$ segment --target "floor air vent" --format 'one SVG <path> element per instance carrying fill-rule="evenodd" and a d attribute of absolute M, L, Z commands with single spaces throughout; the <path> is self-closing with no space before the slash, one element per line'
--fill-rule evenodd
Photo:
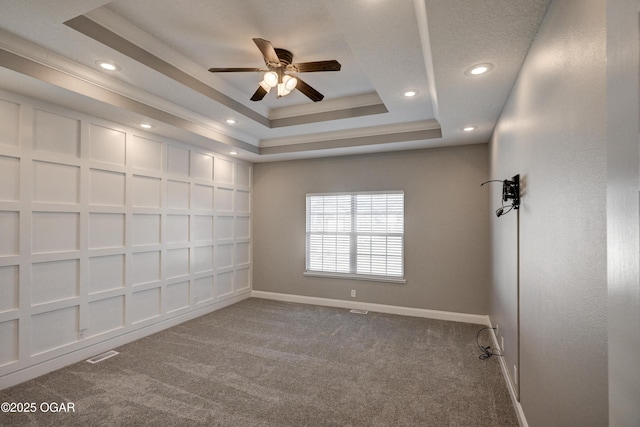
<path fill-rule="evenodd" d="M 119 353 L 113 350 L 112 350 L 105 353 L 98 355 L 86 360 L 88 363 L 95 364 L 105 360 L 114 356 L 118 355 Z"/>
<path fill-rule="evenodd" d="M 357 309 L 352 309 L 351 308 L 350 313 L 361 314 L 368 314 L 368 312 L 367 310 Z"/>

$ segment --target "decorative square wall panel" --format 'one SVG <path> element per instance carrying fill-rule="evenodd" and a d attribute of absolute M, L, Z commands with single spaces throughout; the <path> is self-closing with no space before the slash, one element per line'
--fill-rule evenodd
<path fill-rule="evenodd" d="M 239 239 L 248 239 L 250 236 L 250 217 L 245 217 L 239 216 L 235 218 L 235 237 Z"/>
<path fill-rule="evenodd" d="M 184 248 L 182 249 L 170 249 L 166 251 L 166 256 L 163 263 L 165 270 L 165 278 L 172 278 L 189 275 L 189 248 Z"/>
<path fill-rule="evenodd" d="M 184 243 L 189 242 L 189 235 L 190 231 L 189 224 L 190 219 L 189 215 L 178 215 L 168 214 L 166 217 L 166 243 Z"/>
<path fill-rule="evenodd" d="M 141 169 L 145 169 L 158 172 L 162 171 L 162 143 L 137 136 L 133 136 L 132 143 L 130 147 L 129 154 L 133 167 Z"/>
<path fill-rule="evenodd" d="M 76 342 L 78 339 L 79 318 L 77 306 L 60 309 L 33 315 L 31 319 L 31 354 L 34 355 Z"/>
<path fill-rule="evenodd" d="M 215 179 L 218 184 L 233 184 L 233 175 L 234 163 L 228 160 L 220 158 L 215 158 L 215 169 L 214 167 L 215 175 Z"/>
<path fill-rule="evenodd" d="M 114 289 L 125 287 L 125 255 L 119 254 L 117 255 L 101 256 L 89 258 L 89 285 L 88 290 L 89 294 L 93 294 Z"/>
<path fill-rule="evenodd" d="M 19 184 L 20 186 L 20 159 L 11 157 L 0 156 L 0 201 L 19 201 L 20 193 Z"/>
<path fill-rule="evenodd" d="M 208 276 L 206 277 L 198 278 L 193 281 L 193 289 L 194 299 L 196 303 L 201 303 L 210 300 L 214 298 L 214 280 L 213 276 Z"/>
<path fill-rule="evenodd" d="M 216 297 L 222 297 L 233 294 L 234 288 L 233 290 L 234 275 L 233 271 L 220 274 L 216 277 Z"/>
<path fill-rule="evenodd" d="M 214 203 L 213 199 L 214 195 L 213 187 L 197 184 L 194 187 L 194 195 L 193 208 L 200 210 L 213 210 Z"/>
<path fill-rule="evenodd" d="M 123 132 L 92 124 L 90 127 L 90 156 L 91 160 L 123 166 L 125 165 L 126 155 L 126 134 Z"/>
<path fill-rule="evenodd" d="M 125 174 L 116 172 L 96 169 L 90 169 L 90 190 L 89 201 L 91 205 L 106 206 L 124 206 L 126 190 L 125 181 Z"/>
<path fill-rule="evenodd" d="M 90 213 L 89 218 L 89 249 L 111 248 L 124 247 L 125 243 L 125 215 L 118 213 Z"/>
<path fill-rule="evenodd" d="M 244 290 L 249 289 L 251 285 L 250 282 L 250 268 L 245 268 L 247 269 L 242 269 L 236 270 L 235 274 L 234 287 L 235 291 L 240 291 Z"/>
<path fill-rule="evenodd" d="M 110 298 L 98 300 L 89 303 L 88 312 L 88 327 L 86 332 L 87 336 L 93 336 L 124 327 L 124 296 L 118 296 Z"/>
<path fill-rule="evenodd" d="M 168 144 L 167 149 L 167 171 L 169 174 L 173 174 L 185 177 L 189 176 L 190 167 L 190 163 L 189 150 L 169 145 Z"/>
<path fill-rule="evenodd" d="M 199 241 L 210 241 L 214 239 L 214 217 L 207 215 L 194 215 L 194 240 L 198 242 Z"/>
<path fill-rule="evenodd" d="M 200 247 L 194 247 L 194 273 L 204 272 L 213 270 L 213 246 L 204 246 Z"/>
<path fill-rule="evenodd" d="M 69 260 L 34 263 L 32 266 L 31 291 L 31 304 L 34 305 L 61 300 L 77 296 L 79 289 L 79 260 Z"/>
<path fill-rule="evenodd" d="M 133 177 L 133 207 L 157 208 L 161 208 L 161 180 L 157 178 L 135 175 Z"/>
<path fill-rule="evenodd" d="M 237 163 L 236 166 L 236 185 L 248 188 L 251 187 L 251 173 L 252 169 L 249 165 Z"/>
<path fill-rule="evenodd" d="M 233 267 L 233 250 L 234 244 L 224 244 L 216 246 L 216 267 L 218 270 Z"/>
<path fill-rule="evenodd" d="M 191 174 L 193 178 L 211 181 L 213 180 L 213 167 L 214 161 L 213 157 L 208 155 L 192 151 L 191 156 L 192 163 Z"/>
<path fill-rule="evenodd" d="M 132 231 L 133 237 L 133 246 L 139 246 L 156 244 L 160 244 L 161 234 L 161 216 L 156 214 L 133 214 L 133 227 Z"/>
<path fill-rule="evenodd" d="M 153 251 L 151 252 L 144 252 L 134 253 L 132 256 L 132 271 L 131 276 L 133 286 L 156 281 L 160 280 L 161 260 L 161 255 L 160 251 Z"/>
<path fill-rule="evenodd" d="M 12 147 L 19 147 L 19 119 L 20 105 L 4 100 L 0 100 L 0 145 Z"/>
<path fill-rule="evenodd" d="M 132 293 L 132 300 L 130 313 L 133 323 L 138 322 L 159 316 L 161 312 L 160 307 L 160 288 L 155 288 L 147 290 Z"/>
<path fill-rule="evenodd" d="M 215 201 L 216 211 L 225 212 L 232 212 L 234 208 L 234 193 L 233 189 L 217 187 L 215 194 L 216 199 Z"/>
<path fill-rule="evenodd" d="M 231 216 L 218 216 L 216 219 L 216 223 L 215 227 L 216 237 L 217 240 L 228 240 L 233 239 L 233 234 L 234 218 Z"/>
<path fill-rule="evenodd" d="M 11 321 L 0 322 L 0 341 L 3 345 L 0 345 L 0 366 L 2 366 L 18 360 L 18 348 L 19 344 L 18 339 L 18 320 L 9 320 Z"/>
<path fill-rule="evenodd" d="M 249 213 L 251 209 L 251 193 L 247 191 L 237 190 L 235 193 L 235 211 L 242 213 Z"/>
<path fill-rule="evenodd" d="M 78 213 L 66 212 L 34 212 L 32 216 L 32 253 L 45 253 L 75 251 L 79 249 L 79 224 L 80 216 Z"/>
<path fill-rule="evenodd" d="M 187 182 L 176 181 L 172 180 L 167 180 L 167 207 L 171 209 L 182 209 L 184 210 L 189 209 L 190 195 L 190 184 Z"/>
<path fill-rule="evenodd" d="M 241 265 L 250 263 L 250 247 L 249 243 L 236 243 L 235 248 L 235 261 L 236 265 Z"/>
<path fill-rule="evenodd" d="M 16 309 L 18 308 L 19 282 L 19 268 L 16 264 L 15 266 L 6 266 L 0 267 L 0 312 Z"/>
<path fill-rule="evenodd" d="M 20 221 L 19 212 L 11 211 L 0 211 L 0 236 L 3 236 L 0 239 L 0 257 L 5 256 L 19 255 L 19 239 Z"/>
<path fill-rule="evenodd" d="M 44 111 L 40 110 L 35 110 L 34 121 L 34 148 L 38 151 L 48 152 L 78 158 L 80 154 L 80 121 L 75 119 Z"/>
<path fill-rule="evenodd" d="M 64 204 L 78 204 L 79 200 L 79 191 L 80 167 L 47 162 L 33 161 L 33 198 L 34 202 L 40 202 Z"/>
<path fill-rule="evenodd" d="M 172 284 L 167 285 L 166 290 L 166 296 L 165 300 L 167 312 L 171 312 L 177 310 L 188 307 L 189 305 L 189 281 L 186 281 L 178 283 Z"/>

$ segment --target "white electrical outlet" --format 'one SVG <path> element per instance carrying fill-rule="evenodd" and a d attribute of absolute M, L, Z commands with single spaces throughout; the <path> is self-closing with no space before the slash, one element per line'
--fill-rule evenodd
<path fill-rule="evenodd" d="M 501 339 L 501 349 L 503 352 L 505 348 L 504 341 L 504 336 L 502 336 Z"/>
<path fill-rule="evenodd" d="M 356 297 L 356 291 L 357 290 L 353 289 L 351 291 L 351 297 L 354 298 Z"/>

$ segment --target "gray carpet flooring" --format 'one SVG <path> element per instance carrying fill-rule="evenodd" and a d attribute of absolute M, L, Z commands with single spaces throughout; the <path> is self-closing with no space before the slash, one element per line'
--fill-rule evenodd
<path fill-rule="evenodd" d="M 480 361 L 476 338 L 480 325 L 371 313 L 367 315 L 351 314 L 349 310 L 255 299 L 247 300 L 115 349 L 121 354 L 94 365 L 81 362 L 5 390 L 0 391 L 0 402 L 72 402 L 75 413 L 0 413 L 0 425 L 77 426 L 131 426 L 135 425 L 190 426 L 517 426 L 518 422 L 499 368 L 497 357 Z"/>

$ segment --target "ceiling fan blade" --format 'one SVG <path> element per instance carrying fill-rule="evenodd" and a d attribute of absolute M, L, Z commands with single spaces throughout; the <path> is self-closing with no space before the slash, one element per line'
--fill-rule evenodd
<path fill-rule="evenodd" d="M 214 73 L 229 72 L 255 72 L 268 71 L 268 69 L 260 68 L 211 68 L 207 71 Z"/>
<path fill-rule="evenodd" d="M 268 92 L 261 86 L 259 86 L 255 93 L 254 93 L 250 99 L 252 101 L 259 101 L 263 99 L 267 94 Z"/>
<path fill-rule="evenodd" d="M 291 65 L 299 72 L 307 72 L 330 71 L 340 71 L 341 65 L 338 61 L 334 60 L 329 60 L 325 61 L 320 61 L 301 63 L 296 63 Z"/>
<path fill-rule="evenodd" d="M 325 96 L 306 83 L 298 77 L 296 77 L 298 81 L 296 87 L 296 88 L 314 102 L 321 101 Z"/>
<path fill-rule="evenodd" d="M 269 41 L 259 38 L 253 38 L 254 43 L 255 43 L 261 52 L 264 58 L 267 65 L 271 63 L 276 64 L 274 65 L 280 64 L 280 60 L 276 53 L 276 52 L 273 46 Z"/>

